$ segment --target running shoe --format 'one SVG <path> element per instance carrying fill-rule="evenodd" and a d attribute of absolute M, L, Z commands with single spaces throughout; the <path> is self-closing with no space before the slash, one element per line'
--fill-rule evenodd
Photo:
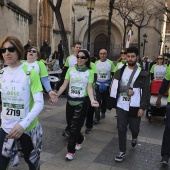
<path fill-rule="evenodd" d="M 64 130 L 63 134 L 61 135 L 65 137 L 70 137 L 70 132 L 68 130 Z"/>
<path fill-rule="evenodd" d="M 69 151 L 66 155 L 65 159 L 70 160 L 70 161 L 74 159 L 75 153 L 70 153 Z"/>
<path fill-rule="evenodd" d="M 131 146 L 134 147 L 135 147 L 137 143 L 137 139 L 133 139 L 132 137 Z"/>
<path fill-rule="evenodd" d="M 105 113 L 101 113 L 101 118 L 105 118 Z"/>
<path fill-rule="evenodd" d="M 80 144 L 76 143 L 75 149 L 78 151 L 79 150 L 82 148 L 82 145 L 85 140 L 85 136 L 84 139 L 82 143 Z"/>
<path fill-rule="evenodd" d="M 169 156 L 168 155 L 164 155 L 161 160 L 160 163 L 164 165 L 168 165 L 169 160 Z"/>
<path fill-rule="evenodd" d="M 86 128 L 85 132 L 86 134 L 90 134 L 92 131 L 92 129 L 90 128 Z"/>
<path fill-rule="evenodd" d="M 94 118 L 93 123 L 94 125 L 99 123 L 99 120 L 96 118 Z"/>
<path fill-rule="evenodd" d="M 121 162 L 125 159 L 126 155 L 126 153 L 124 152 L 119 152 L 119 154 L 115 157 L 115 161 L 120 162 Z"/>

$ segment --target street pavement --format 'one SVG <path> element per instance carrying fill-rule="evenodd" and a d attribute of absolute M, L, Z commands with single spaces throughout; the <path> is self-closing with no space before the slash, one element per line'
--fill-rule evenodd
<path fill-rule="evenodd" d="M 134 148 L 131 147 L 131 135 L 129 131 L 127 137 L 127 156 L 123 162 L 118 163 L 113 160 L 119 151 L 118 146 L 117 127 L 116 123 L 115 110 L 107 111 L 106 118 L 102 119 L 99 124 L 95 125 L 91 134 L 85 134 L 85 127 L 83 127 L 82 132 L 85 135 L 86 139 L 81 150 L 76 152 L 75 159 L 72 161 L 66 161 L 65 156 L 67 152 L 67 145 L 68 139 L 62 136 L 63 130 L 66 126 L 65 113 L 65 108 L 66 100 L 65 96 L 61 96 L 59 100 L 55 106 L 49 106 L 47 100 L 48 98 L 45 94 L 45 104 L 44 108 L 42 112 L 39 116 L 39 120 L 42 125 L 44 133 L 43 138 L 43 150 L 41 156 L 41 170 L 170 170 L 169 166 L 164 166 L 160 165 L 160 161 L 161 157 L 160 155 L 162 138 L 164 127 L 163 117 L 153 117 L 153 118 L 150 124 L 147 118 L 143 116 L 141 124 L 141 129 L 138 140 L 138 145 Z M 22 157 L 20 157 L 20 164 L 14 168 L 10 166 L 9 170 L 28 170 L 27 166 Z"/>

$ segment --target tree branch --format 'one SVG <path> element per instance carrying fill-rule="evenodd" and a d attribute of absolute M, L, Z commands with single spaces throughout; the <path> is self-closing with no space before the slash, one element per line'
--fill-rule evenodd
<path fill-rule="evenodd" d="M 48 0 L 48 2 L 51 7 L 54 12 L 56 8 L 55 7 L 52 1 L 50 0 Z"/>

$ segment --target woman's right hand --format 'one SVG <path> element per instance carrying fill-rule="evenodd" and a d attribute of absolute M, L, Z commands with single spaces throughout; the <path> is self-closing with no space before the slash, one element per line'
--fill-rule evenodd
<path fill-rule="evenodd" d="M 99 103 L 96 101 L 95 100 L 91 101 L 92 108 L 93 107 L 99 107 Z"/>

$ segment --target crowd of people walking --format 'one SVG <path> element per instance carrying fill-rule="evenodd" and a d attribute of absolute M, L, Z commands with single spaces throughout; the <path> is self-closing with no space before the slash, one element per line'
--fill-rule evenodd
<path fill-rule="evenodd" d="M 108 58 L 106 49 L 100 49 L 98 59 L 90 54 L 88 50 L 82 48 L 80 41 L 74 44 L 73 54 L 67 57 L 63 67 L 64 48 L 61 40 L 58 46 L 58 50 L 51 54 L 51 47 L 45 39 L 39 51 L 37 47 L 33 46 L 30 39 L 24 47 L 16 37 L 8 36 L 0 41 L 0 85 L 2 104 L 0 138 L 0 170 L 6 170 L 11 159 L 12 166 L 16 166 L 19 162 L 17 154 L 18 148 L 18 142 L 20 142 L 25 161 L 28 165 L 30 170 L 36 170 L 40 169 L 40 155 L 42 148 L 42 127 L 38 120 L 38 116 L 42 110 L 44 105 L 43 92 L 43 88 L 49 95 L 49 104 L 54 105 L 63 93 L 67 93 L 66 112 L 66 127 L 63 131 L 63 136 L 68 138 L 67 152 L 65 158 L 68 160 L 73 160 L 75 156 L 76 151 L 80 150 L 85 139 L 81 132 L 84 123 L 86 127 L 85 133 L 88 134 L 92 133 L 93 126 L 100 123 L 100 119 L 104 119 L 107 115 L 106 110 L 116 109 L 117 126 L 119 142 L 119 147 L 118 156 L 115 155 L 115 161 L 120 162 L 124 160 L 126 156 L 126 149 L 127 131 L 129 126 L 132 137 L 131 146 L 136 147 L 140 130 L 140 126 L 141 118 L 150 105 L 150 83 L 156 79 L 161 79 L 162 81 L 155 104 L 157 108 L 161 108 L 161 98 L 166 93 L 169 86 L 170 76 L 170 70 L 168 58 L 160 55 L 157 58 L 153 56 L 151 64 L 145 55 L 139 63 L 139 50 L 135 47 L 131 47 L 121 50 L 119 58 L 116 65 Z M 162 146 L 161 157 L 162 155 L 161 163 L 168 164 L 170 153 L 170 91 L 169 89 L 166 113 L 166 122 Z M 48 78 L 48 71 L 54 71 L 58 68 L 63 70 L 60 79 L 60 87 L 58 91 L 52 90 L 50 82 Z M 4 61 L 8 66 L 4 68 Z"/>

